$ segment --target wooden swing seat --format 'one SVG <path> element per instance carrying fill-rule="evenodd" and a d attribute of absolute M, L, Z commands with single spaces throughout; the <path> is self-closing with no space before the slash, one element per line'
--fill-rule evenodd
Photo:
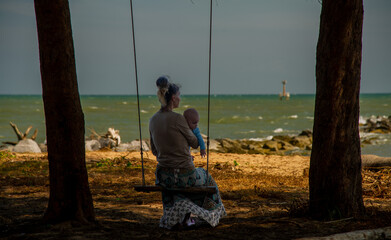
<path fill-rule="evenodd" d="M 139 192 L 162 192 L 166 191 L 170 192 L 187 193 L 208 193 L 212 194 L 217 193 L 217 190 L 215 186 L 202 186 L 196 187 L 176 188 L 172 188 L 168 189 L 158 185 L 136 185 L 135 184 L 134 189 Z"/>

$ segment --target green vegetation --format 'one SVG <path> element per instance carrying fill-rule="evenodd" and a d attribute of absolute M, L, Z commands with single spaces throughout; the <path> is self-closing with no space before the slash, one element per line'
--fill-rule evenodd
<path fill-rule="evenodd" d="M 9 151 L 0 151 L 0 163 L 5 160 L 8 160 L 12 158 L 13 158 L 17 157 Z"/>

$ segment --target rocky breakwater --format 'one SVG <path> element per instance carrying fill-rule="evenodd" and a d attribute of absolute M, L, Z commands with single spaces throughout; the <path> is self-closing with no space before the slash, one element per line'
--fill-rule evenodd
<path fill-rule="evenodd" d="M 367 133 L 377 133 L 386 134 L 391 133 L 391 116 L 371 116 L 370 118 L 366 119 L 365 123 L 361 123 L 360 126 L 360 130 Z"/>
<path fill-rule="evenodd" d="M 210 145 L 210 150 L 213 151 L 225 153 L 258 154 L 277 154 L 281 155 L 300 154 L 309 154 L 312 148 L 312 133 L 310 130 L 306 130 L 295 136 L 281 135 L 275 136 L 270 139 L 258 140 L 251 139 L 247 139 L 235 140 L 226 138 L 222 139 L 217 139 L 211 140 Z"/>
<path fill-rule="evenodd" d="M 366 119 L 360 117 L 360 135 L 362 146 L 367 145 L 372 145 L 385 144 L 391 140 L 391 116 L 387 117 L 388 116 L 372 116 Z"/>
<path fill-rule="evenodd" d="M 245 139 L 236 140 L 225 138 L 211 140 L 210 149 L 213 151 L 225 153 L 273 154 L 288 155 L 294 154 L 309 155 L 312 149 L 312 144 L 313 138 L 311 130 L 304 130 L 298 135 L 279 135 L 268 138 L 259 140 Z M 360 119 L 360 135 L 362 147 L 369 144 L 379 144 L 379 142 L 383 143 L 388 134 L 391 134 L 391 116 L 387 117 L 388 116 L 371 116 L 369 119 Z"/>

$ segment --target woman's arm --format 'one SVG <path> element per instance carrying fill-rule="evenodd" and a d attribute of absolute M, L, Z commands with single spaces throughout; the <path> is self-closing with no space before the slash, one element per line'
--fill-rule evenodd
<path fill-rule="evenodd" d="M 151 148 L 153 155 L 157 156 L 157 151 L 155 145 L 153 141 L 153 138 L 151 132 L 150 133 L 150 142 Z"/>
<path fill-rule="evenodd" d="M 182 115 L 178 114 L 177 121 L 177 126 L 179 130 L 183 135 L 186 139 L 190 147 L 191 146 L 193 148 L 197 148 L 198 146 L 198 140 L 197 138 L 189 127 L 185 119 Z"/>

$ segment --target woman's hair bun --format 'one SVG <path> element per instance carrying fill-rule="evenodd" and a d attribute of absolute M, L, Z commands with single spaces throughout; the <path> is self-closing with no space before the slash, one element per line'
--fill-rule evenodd
<path fill-rule="evenodd" d="M 156 81 L 156 86 L 160 89 L 168 88 L 169 84 L 169 77 L 167 76 L 160 76 Z"/>
<path fill-rule="evenodd" d="M 169 100 L 169 96 L 166 96 L 166 95 L 169 90 L 170 85 L 168 76 L 161 76 L 156 80 L 156 84 L 158 88 L 157 95 L 160 102 L 163 107 L 167 106 Z"/>

